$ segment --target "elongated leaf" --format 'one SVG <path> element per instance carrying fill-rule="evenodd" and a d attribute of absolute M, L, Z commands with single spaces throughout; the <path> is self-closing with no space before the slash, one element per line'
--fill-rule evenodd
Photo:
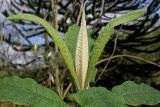
<path fill-rule="evenodd" d="M 88 39 L 87 32 L 86 23 L 85 16 L 85 12 L 83 11 L 82 17 L 81 24 L 79 32 L 77 41 L 76 50 L 75 62 L 76 72 L 78 76 L 81 89 L 85 88 L 84 87 L 86 77 L 88 68 L 88 64 L 89 56 L 88 49 L 89 51 L 88 46 Z"/>
<path fill-rule="evenodd" d="M 73 62 L 75 62 L 75 58 L 76 48 L 77 40 L 80 27 L 78 25 L 74 24 L 71 26 L 70 26 L 65 36 L 64 40 L 67 45 L 70 52 L 72 56 Z M 90 28 L 88 31 L 87 29 L 88 38 L 89 52 L 90 52 L 92 47 L 94 43 L 94 39 L 91 38 L 91 36 L 93 32 Z"/>
<path fill-rule="evenodd" d="M 101 31 L 99 36 L 94 45 L 93 49 L 91 53 L 91 57 L 88 70 L 89 70 L 87 76 L 86 86 L 88 85 L 89 81 L 94 81 L 96 74 L 96 70 L 92 70 L 95 69 L 95 66 L 105 46 L 105 45 L 108 41 L 113 32 L 115 26 L 125 23 L 129 22 L 130 21 L 134 20 L 140 17 L 141 16 L 142 16 L 146 13 L 147 9 L 144 10 L 138 10 L 132 11 L 115 19 L 111 20 L 104 29 L 101 30 L 103 31 Z"/>
<path fill-rule="evenodd" d="M 79 107 L 127 107 L 129 106 L 125 105 L 125 102 L 123 98 L 113 93 L 112 93 L 104 88 L 100 87 L 96 87 L 98 88 L 93 88 L 86 90 L 84 90 L 72 95 L 71 97 L 81 106 Z"/>
<path fill-rule="evenodd" d="M 112 92 L 117 94 L 118 96 L 122 96 L 125 101 L 126 104 L 134 106 L 143 105 L 141 104 L 150 105 L 155 105 L 159 103 L 160 103 L 160 91 L 157 90 L 147 85 L 142 83 L 138 85 L 131 81 L 127 81 L 122 84 L 122 85 L 114 87 L 112 90 Z"/>
<path fill-rule="evenodd" d="M 41 25 L 46 29 L 49 34 L 53 37 L 54 41 L 59 48 L 61 54 L 65 61 L 65 62 L 67 65 L 73 78 L 74 78 L 74 80 L 77 86 L 78 89 L 79 87 L 78 81 L 77 77 L 73 63 L 73 61 L 70 53 L 68 49 L 68 48 L 64 42 L 60 37 L 57 31 L 54 28 L 53 29 L 51 25 L 44 20 L 34 15 L 28 14 L 16 14 L 18 15 L 13 15 L 8 17 L 9 20 L 23 20 L 32 21 Z"/>
<path fill-rule="evenodd" d="M 15 77 L 9 77 L 2 79 L 0 79 L 0 101 L 9 101 L 19 105 L 24 105 L 32 107 L 70 107 L 62 101 L 56 93 L 50 90 L 39 85 L 33 80 L 28 78 L 24 79 L 22 79 L 18 77 L 14 76 Z"/>

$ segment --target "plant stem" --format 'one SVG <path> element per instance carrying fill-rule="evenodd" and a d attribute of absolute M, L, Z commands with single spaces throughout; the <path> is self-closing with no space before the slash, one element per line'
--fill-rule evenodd
<path fill-rule="evenodd" d="M 65 91 L 64 92 L 62 99 L 64 99 L 66 96 L 68 92 L 72 85 L 72 83 L 70 83 L 67 87 Z"/>
<path fill-rule="evenodd" d="M 57 8 L 58 0 L 54 0 L 50 1 L 52 2 L 52 15 L 53 21 L 52 19 L 53 23 L 53 26 L 57 31 L 58 27 L 58 23 L 57 12 L 58 14 Z"/>
<path fill-rule="evenodd" d="M 112 59 L 109 59 L 106 64 L 105 66 L 98 77 L 95 82 L 97 82 L 103 74 L 105 71 L 105 70 L 108 66 L 111 60 Z M 116 50 L 118 37 L 118 33 L 117 32 L 114 44 L 114 48 L 112 53 L 110 57 L 113 57 L 114 53 L 115 55 Z M 119 30 L 123 27 L 121 26 Z"/>
<path fill-rule="evenodd" d="M 53 28 L 55 28 L 58 32 L 58 20 L 57 15 L 58 13 L 57 8 L 58 0 L 51 0 L 52 6 L 52 16 Z M 56 89 L 60 97 L 62 98 L 62 92 L 63 94 L 62 89 L 63 87 L 61 83 L 59 82 L 61 82 L 60 79 L 60 73 L 58 72 L 60 72 L 57 64 L 56 64 L 57 66 L 55 69 L 55 75 L 56 81 L 55 79 L 56 83 Z M 58 57 L 59 57 L 58 52 L 58 47 L 55 43 L 55 56 Z M 56 63 L 58 62 L 56 59 Z"/>
<path fill-rule="evenodd" d="M 97 64 L 97 65 L 106 61 L 116 58 L 123 57 L 127 57 L 141 60 L 148 63 L 158 67 L 160 68 L 160 65 L 148 60 L 144 59 L 143 58 L 131 55 L 115 55 L 115 56 L 108 58 L 100 60 Z"/>

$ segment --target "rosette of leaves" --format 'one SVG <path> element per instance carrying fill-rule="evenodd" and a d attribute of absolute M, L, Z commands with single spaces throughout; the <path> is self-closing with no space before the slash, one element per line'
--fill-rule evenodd
<path fill-rule="evenodd" d="M 66 35 L 73 34 L 70 32 L 74 32 L 78 35 L 70 35 L 70 37 L 65 37 L 65 41 L 60 37 L 58 32 L 48 23 L 44 20 L 34 15 L 28 14 L 23 14 L 23 13 L 7 17 L 11 20 L 25 20 L 34 22 L 39 24 L 43 26 L 46 30 L 52 37 L 55 43 L 58 47 L 63 58 L 67 66 L 74 81 L 75 87 L 80 92 L 73 94 L 71 98 L 76 102 L 82 107 L 118 107 L 126 107 L 129 105 L 137 106 L 135 105 L 146 104 L 153 105 L 159 103 L 160 95 L 158 91 L 150 87 L 143 84 L 137 85 L 131 82 L 127 82 L 116 88 L 116 87 L 109 91 L 103 88 L 90 88 L 88 85 L 90 81 L 94 81 L 96 74 L 96 68 L 95 66 L 106 44 L 113 32 L 115 26 L 129 22 L 134 20 L 142 16 L 146 13 L 146 9 L 142 10 L 137 10 L 129 12 L 128 13 L 110 21 L 102 30 L 100 34 L 93 44 L 93 43 L 89 35 L 87 35 L 87 31 L 85 17 L 85 13 L 83 10 L 81 25 L 79 29 L 77 26 L 77 32 L 69 30 Z M 37 84 L 31 79 L 21 79 L 17 77 L 9 77 L 0 80 L 0 101 L 10 101 L 17 104 L 30 106 L 35 107 L 50 107 L 67 107 L 68 105 L 62 101 L 55 92 L 45 88 Z M 68 38 L 74 39 L 72 43 Z M 96 104 L 92 102 L 98 102 Z M 89 48 L 92 47 L 94 48 Z"/>

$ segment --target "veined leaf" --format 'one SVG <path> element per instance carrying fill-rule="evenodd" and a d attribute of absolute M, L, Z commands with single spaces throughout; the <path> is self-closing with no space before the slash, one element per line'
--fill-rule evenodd
<path fill-rule="evenodd" d="M 128 107 L 126 104 L 125 106 L 125 102 L 123 98 L 122 97 L 115 94 L 102 87 L 93 87 L 95 88 L 86 89 L 88 90 L 83 90 L 79 92 L 72 95 L 71 98 L 75 100 L 80 106 L 81 107 Z"/>
<path fill-rule="evenodd" d="M 65 36 L 64 40 L 66 44 L 67 45 L 70 52 L 72 56 L 73 61 L 75 64 L 75 59 L 76 47 L 78 35 L 80 27 L 78 25 L 74 24 L 71 26 L 70 26 Z M 91 51 L 91 49 L 94 43 L 94 39 L 91 38 L 91 37 L 93 33 L 92 29 L 88 29 L 87 31 L 88 37 L 89 55 Z"/>
<path fill-rule="evenodd" d="M 117 94 L 118 96 L 122 96 L 125 101 L 125 105 L 126 104 L 133 106 L 144 105 L 155 105 L 159 103 L 160 103 L 160 91 L 157 90 L 153 88 L 148 85 L 141 83 L 142 84 L 137 84 L 131 81 L 127 81 L 122 84 L 118 86 L 113 87 L 112 92 Z"/>
<path fill-rule="evenodd" d="M 103 27 L 105 28 L 101 30 L 103 31 L 101 31 L 99 36 L 94 44 L 93 48 L 91 52 L 91 56 L 88 70 L 87 79 L 85 83 L 86 83 L 85 85 L 87 88 L 89 81 L 94 81 L 96 74 L 96 70 L 92 70 L 94 69 L 97 62 L 101 54 L 102 53 L 106 43 L 107 43 L 114 30 L 114 27 L 121 24 L 126 23 L 130 21 L 132 21 L 142 16 L 146 13 L 147 9 L 143 9 L 145 10 L 138 10 L 132 11 L 115 19 L 113 19 L 106 25 L 108 26 Z"/>
<path fill-rule="evenodd" d="M 75 70 L 72 58 L 67 46 L 66 46 L 65 42 L 61 39 L 57 31 L 48 23 L 44 20 L 34 15 L 28 14 L 16 14 L 18 15 L 13 15 L 8 17 L 9 20 L 23 20 L 32 21 L 41 25 L 46 29 L 49 34 L 53 37 L 54 41 L 58 47 L 62 56 L 64 59 L 65 63 L 66 63 L 73 78 L 75 83 L 76 84 L 78 89 L 79 89 L 79 84 Z"/>
<path fill-rule="evenodd" d="M 85 90 L 79 91 L 79 92 L 72 95 L 71 94 L 71 99 L 78 103 L 81 107 L 128 107 L 127 105 L 133 106 L 144 105 L 155 105 L 159 103 L 160 103 L 160 91 L 157 90 L 147 85 L 142 83 L 143 84 L 134 84 L 136 83 L 129 81 L 127 81 L 122 84 L 123 85 L 116 86 L 112 88 L 112 91 L 108 91 L 108 90 L 102 87 L 96 87 Z"/>
<path fill-rule="evenodd" d="M 63 102 L 55 92 L 43 87 L 35 82 L 35 81 L 29 78 L 23 79 L 22 79 L 18 77 L 14 76 L 15 77 L 9 77 L 2 79 L 0 79 L 0 101 L 9 101 L 15 103 L 13 104 L 23 105 L 31 107 L 65 107 L 70 107 L 65 103 Z"/>
<path fill-rule="evenodd" d="M 87 73 L 88 65 L 89 56 L 88 49 L 88 38 L 87 33 L 86 22 L 85 17 L 85 13 L 83 10 L 81 24 L 78 36 L 76 48 L 75 64 L 76 70 L 77 75 L 79 79 L 80 87 L 82 90 L 84 87 L 85 81 Z"/>

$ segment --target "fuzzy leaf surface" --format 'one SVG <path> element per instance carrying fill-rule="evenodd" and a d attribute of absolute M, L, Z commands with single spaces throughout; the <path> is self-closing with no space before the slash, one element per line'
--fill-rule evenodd
<path fill-rule="evenodd" d="M 23 79 L 15 76 L 11 77 L 9 77 L 1 79 L 0 80 L 0 101 L 9 101 L 15 103 L 13 104 L 23 105 L 31 107 L 65 107 L 70 107 L 65 103 L 63 102 L 55 92 L 48 89 L 38 84 L 33 80 L 29 78 L 27 78 Z"/>
<path fill-rule="evenodd" d="M 160 103 L 160 91 L 157 90 L 148 85 L 141 83 L 142 84 L 137 84 L 131 81 L 127 81 L 122 84 L 118 86 L 113 87 L 112 92 L 118 94 L 116 95 L 122 96 L 125 101 L 125 103 L 132 106 L 136 106 L 144 104 L 145 105 L 154 105 Z"/>
<path fill-rule="evenodd" d="M 80 30 L 79 30 L 77 42 L 76 47 L 75 65 L 77 75 L 78 75 L 80 86 L 81 89 L 85 88 L 84 87 L 86 77 L 88 68 L 89 56 L 88 41 L 86 22 L 85 15 L 85 11 L 83 11 L 82 16 Z"/>
<path fill-rule="evenodd" d="M 75 57 L 76 47 L 78 35 L 80 27 L 78 25 L 74 24 L 71 26 L 70 26 L 65 36 L 64 40 L 67 45 L 70 52 L 72 56 L 73 62 L 75 62 Z M 94 39 L 91 38 L 93 31 L 90 29 L 87 30 L 88 35 L 88 39 L 89 53 L 90 54 L 92 47 L 94 43 Z"/>
<path fill-rule="evenodd" d="M 95 88 L 91 88 L 87 90 L 83 90 L 79 92 L 72 95 L 71 98 L 73 98 L 80 106 L 81 107 L 127 107 L 129 106 L 125 105 L 125 102 L 123 98 L 122 97 L 115 94 L 102 87 L 93 87 Z"/>
<path fill-rule="evenodd" d="M 10 16 L 6 19 L 13 20 L 25 20 L 34 22 L 39 24 L 43 26 L 46 30 L 52 37 L 54 40 L 54 41 L 58 47 L 62 56 L 64 59 L 64 60 L 68 67 L 71 74 L 74 79 L 75 84 L 76 83 L 78 89 L 79 87 L 79 86 L 77 77 L 74 66 L 72 57 L 69 51 L 67 46 L 60 36 L 59 35 L 57 31 L 47 22 L 43 19 L 34 15 L 30 14 L 21 13 L 19 14 Z"/>
<path fill-rule="evenodd" d="M 91 55 L 88 71 L 86 83 L 86 88 L 88 85 L 89 81 L 93 81 L 95 80 L 96 72 L 97 71 L 93 70 L 96 64 L 100 57 L 101 53 L 102 53 L 105 46 L 108 41 L 114 30 L 114 27 L 119 25 L 122 24 L 126 23 L 130 21 L 132 21 L 139 18 L 140 17 L 144 15 L 147 11 L 147 9 L 143 9 L 145 10 L 137 10 L 129 12 L 128 13 L 121 16 L 115 19 L 113 19 L 104 27 L 100 33 L 99 37 L 97 39 L 94 44 L 93 48 L 91 52 Z"/>

